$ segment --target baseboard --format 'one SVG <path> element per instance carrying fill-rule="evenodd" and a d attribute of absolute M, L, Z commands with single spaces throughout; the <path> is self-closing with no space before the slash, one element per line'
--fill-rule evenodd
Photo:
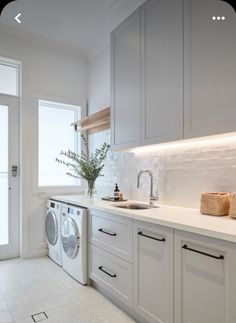
<path fill-rule="evenodd" d="M 39 244 L 31 246 L 30 247 L 29 254 L 28 252 L 27 258 L 32 258 L 46 256 L 47 254 L 47 248 L 46 243 L 41 243 L 43 244 Z"/>
<path fill-rule="evenodd" d="M 91 286 L 94 288 L 104 296 L 115 305 L 125 313 L 133 319 L 138 323 L 148 323 L 148 321 L 147 321 L 135 312 L 134 311 L 134 310 L 121 302 L 112 295 L 108 294 L 110 293 L 108 292 L 100 286 L 100 285 L 93 281 L 91 281 Z"/>

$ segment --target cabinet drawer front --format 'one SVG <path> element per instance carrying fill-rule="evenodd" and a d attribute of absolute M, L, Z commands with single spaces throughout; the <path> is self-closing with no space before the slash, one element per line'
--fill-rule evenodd
<path fill-rule="evenodd" d="M 91 211 L 89 217 L 89 242 L 126 260 L 131 262 L 132 256 L 132 220 L 100 211 Z"/>
<path fill-rule="evenodd" d="M 110 293 L 123 302 L 127 305 L 131 306 L 132 302 L 132 265 L 129 263 L 104 251 L 103 250 L 92 245 L 89 245 L 89 277 L 96 282 Z"/>

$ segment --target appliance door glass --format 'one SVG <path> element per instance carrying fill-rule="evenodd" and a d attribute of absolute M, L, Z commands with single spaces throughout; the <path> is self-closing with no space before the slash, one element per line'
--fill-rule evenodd
<path fill-rule="evenodd" d="M 75 221 L 69 217 L 64 220 L 62 227 L 61 234 L 61 236 L 62 246 L 65 253 L 69 258 L 73 259 L 77 254 L 79 249 L 80 241 L 80 237 L 78 228 Z"/>
<path fill-rule="evenodd" d="M 58 239 L 58 223 L 57 218 L 55 213 L 51 211 L 50 210 L 47 214 L 46 219 L 46 235 L 47 239 L 50 244 L 51 245 L 55 245 Z"/>

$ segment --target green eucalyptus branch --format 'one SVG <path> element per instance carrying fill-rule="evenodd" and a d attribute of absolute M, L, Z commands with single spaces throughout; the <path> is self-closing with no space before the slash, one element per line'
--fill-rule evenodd
<path fill-rule="evenodd" d="M 70 171 L 66 173 L 69 176 L 76 178 L 84 178 L 88 183 L 92 182 L 94 183 L 99 176 L 103 176 L 102 171 L 104 167 L 104 162 L 107 156 L 108 152 L 111 146 L 105 142 L 103 144 L 100 148 L 96 148 L 95 153 L 90 153 L 89 150 L 88 143 L 85 137 L 81 134 L 82 141 L 84 148 L 80 155 L 76 153 L 69 150 L 67 151 L 61 151 L 60 155 L 67 160 L 56 158 L 56 162 L 64 165 L 68 167 Z"/>

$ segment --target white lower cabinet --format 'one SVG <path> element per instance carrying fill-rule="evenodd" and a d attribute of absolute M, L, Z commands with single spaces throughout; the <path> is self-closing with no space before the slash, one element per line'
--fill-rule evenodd
<path fill-rule="evenodd" d="M 236 308 L 235 304 L 236 294 L 236 244 L 205 237 L 186 232 L 176 231 L 174 243 L 175 249 L 175 323 L 236 323 Z"/>
<path fill-rule="evenodd" d="M 134 277 L 133 281 L 134 297 L 134 310 L 141 316 L 145 318 L 148 322 L 169 323 L 173 323 L 173 239 L 173 229 L 156 225 L 135 221 L 133 225 L 134 247 Z"/>
<path fill-rule="evenodd" d="M 96 246 L 101 248 L 127 261 L 132 262 L 132 220 L 128 218 L 119 216 L 109 213 L 101 211 L 95 210 L 91 210 L 89 213 L 89 233 L 88 231 L 89 242 Z"/>
<path fill-rule="evenodd" d="M 89 277 L 100 285 L 118 299 L 130 307 L 132 304 L 132 265 L 126 261 L 123 260 L 103 250 L 92 245 L 89 245 Z"/>
<path fill-rule="evenodd" d="M 141 221 L 132 220 L 121 216 L 99 212 L 90 212 L 89 231 L 89 277 L 110 294 L 112 298 L 116 298 L 120 304 L 125 304 L 138 320 L 138 322 L 163 323 L 236 323 L 236 243 L 229 242 L 153 224 Z M 123 235 L 125 243 L 121 242 Z"/>

